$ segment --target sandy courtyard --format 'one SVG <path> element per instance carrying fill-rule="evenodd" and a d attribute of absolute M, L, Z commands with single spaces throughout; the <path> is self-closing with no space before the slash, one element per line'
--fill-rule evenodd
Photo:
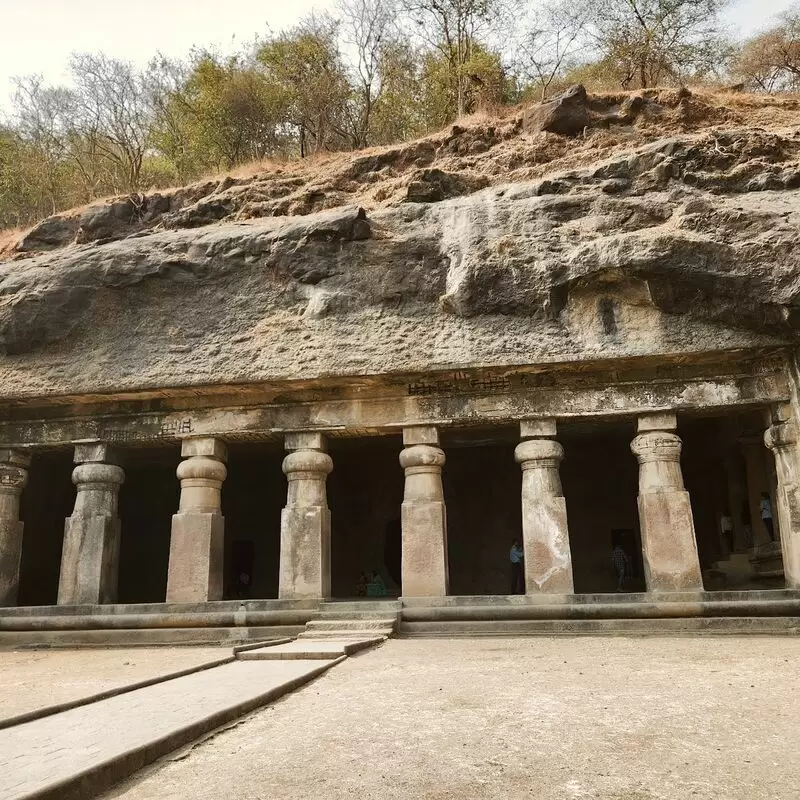
<path fill-rule="evenodd" d="M 800 798 L 800 695 L 797 690 L 800 640 L 789 638 L 657 638 L 555 638 L 435 640 L 391 640 L 379 649 L 350 659 L 307 687 L 184 752 L 159 763 L 105 796 L 132 800 L 308 799 L 421 798 L 550 798 L 624 800 L 699 798 Z"/>

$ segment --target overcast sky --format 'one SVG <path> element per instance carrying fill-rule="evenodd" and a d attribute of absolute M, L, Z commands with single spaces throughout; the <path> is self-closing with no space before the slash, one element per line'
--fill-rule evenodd
<path fill-rule="evenodd" d="M 0 0 L 0 31 L 3 35 L 0 50 L 0 108 L 8 106 L 12 76 L 41 72 L 49 82 L 65 81 L 65 69 L 71 52 L 103 50 L 110 55 L 143 64 L 158 50 L 172 56 L 185 55 L 193 45 L 204 46 L 216 45 L 226 51 L 237 43 L 249 41 L 269 28 L 276 30 L 291 24 L 313 8 L 331 8 L 335 0 L 137 0 L 131 3 L 111 2 L 107 0 Z M 774 15 L 791 5 L 792 0 L 732 0 L 728 22 L 745 35 L 764 27 Z"/>

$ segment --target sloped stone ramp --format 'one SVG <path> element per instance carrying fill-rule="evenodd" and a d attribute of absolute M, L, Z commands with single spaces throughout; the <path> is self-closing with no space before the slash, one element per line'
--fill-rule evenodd
<path fill-rule="evenodd" d="M 127 691 L 0 730 L 0 800 L 80 800 L 94 796 L 157 759 L 311 681 L 354 652 L 382 642 L 384 636 L 358 639 L 269 643 L 238 648 L 235 661 Z"/>

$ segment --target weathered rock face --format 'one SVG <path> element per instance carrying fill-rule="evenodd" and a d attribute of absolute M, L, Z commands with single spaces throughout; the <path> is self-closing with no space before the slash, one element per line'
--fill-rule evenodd
<path fill-rule="evenodd" d="M 408 195 L 392 205 L 347 206 L 289 217 L 229 218 L 242 192 L 208 202 L 179 225 L 165 200 L 151 200 L 150 210 L 115 204 L 82 216 L 76 243 L 0 263 L 0 373 L 4 397 L 38 396 L 50 392 L 72 394 L 349 375 L 407 373 L 467 366 L 555 362 L 735 349 L 797 340 L 800 293 L 800 161 L 798 136 L 752 129 L 675 136 L 626 150 L 584 167 L 553 171 L 538 179 L 504 184 L 492 177 L 475 178 L 470 171 L 418 171 L 426 147 L 410 145 Z M 130 230 L 132 215 L 162 214 L 158 227 L 115 239 Z M 372 156 L 374 170 L 401 157 L 394 150 Z"/>

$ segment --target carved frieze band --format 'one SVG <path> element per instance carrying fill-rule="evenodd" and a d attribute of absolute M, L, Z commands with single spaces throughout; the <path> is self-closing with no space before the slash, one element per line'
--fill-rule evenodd
<path fill-rule="evenodd" d="M 496 393 L 490 391 L 437 395 L 397 396 L 381 398 L 347 399 L 221 408 L 179 412 L 111 415 L 98 418 L 78 417 L 41 420 L 0 422 L 0 442 L 9 447 L 28 445 L 65 445 L 80 439 L 122 443 L 173 441 L 189 436 L 218 436 L 224 438 L 272 438 L 291 431 L 314 430 L 353 434 L 366 431 L 388 431 L 412 425 L 437 425 L 512 422 L 540 417 L 568 418 L 641 414 L 667 409 L 686 410 L 698 408 L 753 407 L 787 401 L 790 397 L 788 379 L 783 372 L 770 374 L 700 377 L 684 380 L 647 380 L 605 384 L 600 386 L 534 387 Z"/>

